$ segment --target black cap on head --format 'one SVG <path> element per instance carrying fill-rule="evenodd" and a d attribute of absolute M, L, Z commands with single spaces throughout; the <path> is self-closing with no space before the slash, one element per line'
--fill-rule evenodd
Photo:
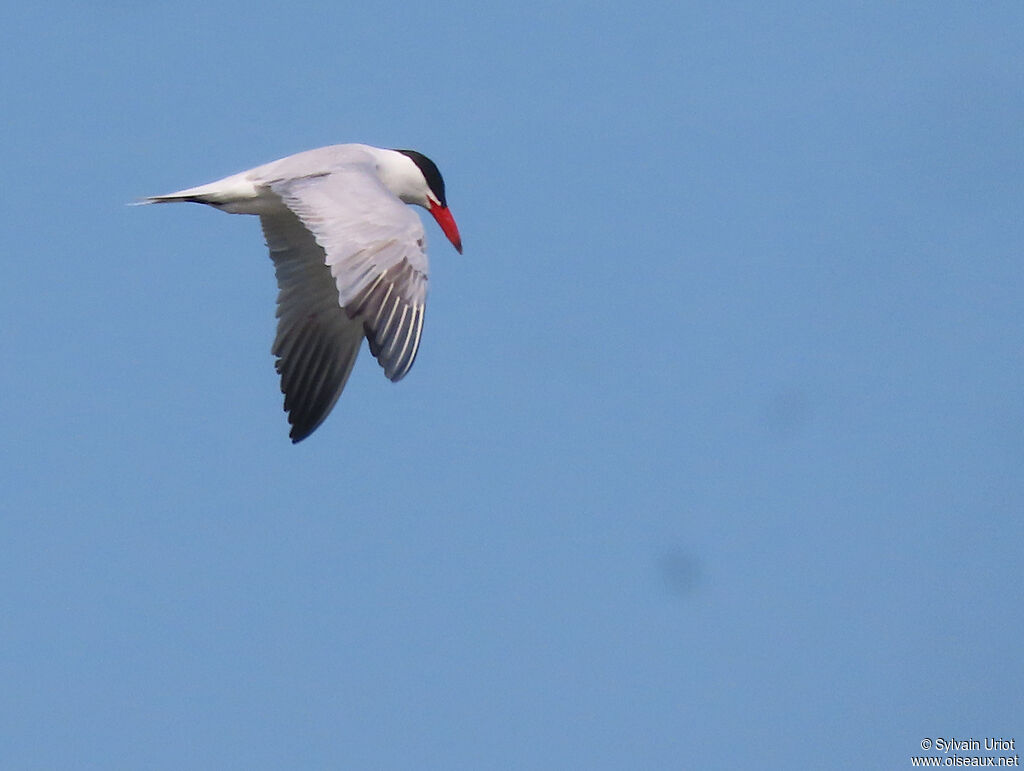
<path fill-rule="evenodd" d="M 447 207 L 445 192 L 445 185 L 442 177 L 435 163 L 422 154 L 414 150 L 396 150 L 409 157 L 417 166 L 421 171 L 430 189 L 443 207 Z"/>

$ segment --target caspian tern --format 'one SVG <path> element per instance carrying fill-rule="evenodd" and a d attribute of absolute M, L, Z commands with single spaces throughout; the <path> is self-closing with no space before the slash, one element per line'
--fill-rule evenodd
<path fill-rule="evenodd" d="M 343 144 L 302 152 L 205 185 L 145 199 L 140 203 L 199 202 L 229 213 L 259 215 L 278 281 L 277 334 L 272 347 L 294 444 L 308 436 L 323 422 L 340 396 L 365 338 L 389 380 L 398 381 L 408 373 L 417 355 L 423 327 L 428 275 L 424 228 L 419 217 L 403 204 L 416 204 L 428 210 L 458 252 L 463 252 L 459 232 L 447 207 L 444 181 L 435 163 L 416 151 L 382 149 L 360 144 Z"/>

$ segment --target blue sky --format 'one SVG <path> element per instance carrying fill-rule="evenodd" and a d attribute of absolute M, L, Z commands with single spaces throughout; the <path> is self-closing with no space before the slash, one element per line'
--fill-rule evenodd
<path fill-rule="evenodd" d="M 550 768 L 903 767 L 925 737 L 1022 737 L 1023 333 L 1024 8 L 1019 3 L 561 4 L 556 5 L 256 3 L 26 4 L 5 11 L 0 58 L 5 279 L 0 285 L 4 449 L 0 574 L 0 768 Z M 126 207 L 127 201 L 201 183 L 311 147 L 349 141 L 419 149 L 439 163 L 466 249 L 459 257 L 430 221 L 430 306 L 417 365 L 395 386 L 365 352 L 335 412 L 309 440 L 292 447 L 270 355 L 276 287 L 256 220 L 192 207 Z"/>

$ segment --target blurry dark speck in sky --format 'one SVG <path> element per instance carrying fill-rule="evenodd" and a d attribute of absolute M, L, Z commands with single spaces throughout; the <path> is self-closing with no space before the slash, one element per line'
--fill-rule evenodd
<path fill-rule="evenodd" d="M 690 597 L 700 588 L 702 575 L 700 561 L 688 550 L 678 546 L 667 549 L 658 560 L 658 570 L 663 587 L 673 596 L 679 598 Z"/>
<path fill-rule="evenodd" d="M 812 399 L 805 390 L 797 388 L 791 388 L 778 391 L 769 398 L 763 407 L 762 414 L 763 425 L 772 436 L 782 437 L 789 436 L 797 433 L 804 428 L 812 417 L 813 409 Z"/>

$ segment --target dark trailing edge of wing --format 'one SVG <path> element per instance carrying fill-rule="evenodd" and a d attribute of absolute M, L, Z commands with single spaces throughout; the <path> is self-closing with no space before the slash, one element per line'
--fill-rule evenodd
<path fill-rule="evenodd" d="M 412 266 L 406 258 L 381 274 L 346 304 L 345 311 L 349 318 L 361 320 L 371 353 L 385 369 L 385 375 L 393 381 L 398 381 L 408 373 L 416 358 L 423 326 L 425 306 L 424 302 L 412 303 L 406 298 L 423 296 L 413 288 L 417 283 L 427 281 L 426 276 Z"/>
<path fill-rule="evenodd" d="M 294 444 L 309 436 L 325 419 L 336 403 L 346 383 L 362 342 L 362 326 L 350 320 L 337 303 L 337 291 L 328 267 L 316 257 L 322 253 L 309 232 L 292 213 L 273 216 L 263 215 L 261 220 L 278 282 L 278 330 L 272 349 L 284 399 L 284 405 L 291 427 L 290 436 Z"/>

